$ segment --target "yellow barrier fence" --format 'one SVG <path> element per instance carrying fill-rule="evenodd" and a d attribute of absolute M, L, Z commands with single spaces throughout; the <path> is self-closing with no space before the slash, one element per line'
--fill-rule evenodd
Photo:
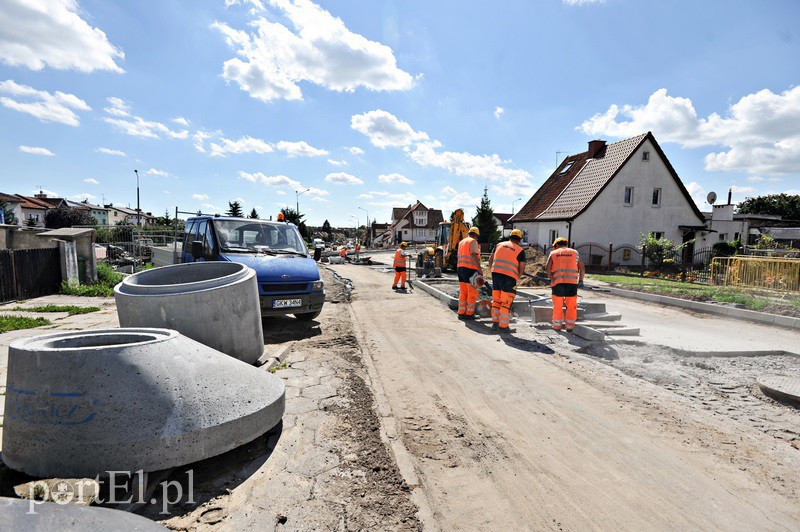
<path fill-rule="evenodd" d="M 744 256 L 735 256 L 733 257 L 717 257 L 713 259 L 710 266 L 712 283 L 727 286 L 737 286 L 768 289 L 782 291 L 800 291 L 800 259 L 775 258 Z"/>

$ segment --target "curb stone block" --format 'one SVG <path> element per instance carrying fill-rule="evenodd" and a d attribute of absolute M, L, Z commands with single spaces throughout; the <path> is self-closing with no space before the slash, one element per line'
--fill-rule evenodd
<path fill-rule="evenodd" d="M 592 341 L 602 341 L 605 337 L 605 333 L 596 329 L 579 324 L 576 324 L 574 330 L 573 328 L 573 333 L 582 338 Z"/>

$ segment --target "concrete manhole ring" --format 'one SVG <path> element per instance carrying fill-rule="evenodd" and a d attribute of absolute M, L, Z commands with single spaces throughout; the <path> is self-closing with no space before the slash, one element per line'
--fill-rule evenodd
<path fill-rule="evenodd" d="M 800 378 L 778 375 L 764 375 L 758 378 L 757 383 L 764 394 L 779 400 L 800 404 Z"/>

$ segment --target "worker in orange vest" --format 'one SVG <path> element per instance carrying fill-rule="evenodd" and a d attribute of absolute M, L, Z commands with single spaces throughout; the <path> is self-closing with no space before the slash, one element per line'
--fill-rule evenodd
<path fill-rule="evenodd" d="M 340 257 L 341 257 L 345 260 L 347 260 L 347 246 L 343 244 L 339 252 Z"/>
<path fill-rule="evenodd" d="M 479 228 L 473 225 L 468 232 L 468 236 L 459 243 L 457 250 L 457 272 L 460 286 L 459 297 L 458 317 L 462 320 L 474 320 L 475 305 L 478 297 L 478 289 L 474 286 L 470 282 L 475 273 L 483 274 L 480 258 L 480 247 L 477 238 L 480 234 Z"/>
<path fill-rule="evenodd" d="M 585 266 L 576 250 L 569 247 L 567 239 L 562 237 L 555 240 L 546 265 L 546 271 L 550 274 L 553 306 L 552 323 L 552 328 L 558 331 L 564 327 L 568 333 L 573 331 L 577 318 L 577 295 L 578 287 L 582 286 L 585 273 Z M 566 305 L 566 316 L 564 311 Z"/>
<path fill-rule="evenodd" d="M 512 332 L 509 328 L 510 321 L 511 307 L 516 294 L 516 285 L 519 278 L 524 271 L 526 258 L 525 252 L 520 243 L 523 236 L 519 228 L 511 231 L 509 241 L 499 243 L 494 250 L 489 260 L 489 265 L 491 269 L 493 290 L 492 297 L 492 329 L 504 333 Z"/>
<path fill-rule="evenodd" d="M 405 282 L 406 284 L 406 254 L 405 250 L 407 246 L 407 242 L 402 242 L 399 248 L 395 252 L 393 265 L 396 273 L 392 287 L 393 290 L 397 290 L 398 286 L 397 285 L 398 281 L 401 283 L 399 289 L 404 290 L 406 289 Z"/>

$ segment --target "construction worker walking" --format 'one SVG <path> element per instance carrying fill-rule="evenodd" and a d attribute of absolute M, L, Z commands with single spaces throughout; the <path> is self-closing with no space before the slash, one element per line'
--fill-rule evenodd
<path fill-rule="evenodd" d="M 567 332 L 572 332 L 577 319 L 577 295 L 578 287 L 582 286 L 585 273 L 585 267 L 577 251 L 569 247 L 567 239 L 558 237 L 553 244 L 553 249 L 549 255 L 546 268 L 551 280 L 552 298 L 553 303 L 552 328 L 557 331 L 565 328 Z M 563 308 L 566 307 L 566 315 Z"/>
<path fill-rule="evenodd" d="M 403 241 L 395 252 L 393 265 L 395 269 L 395 275 L 394 282 L 392 286 L 393 291 L 398 289 L 397 283 L 401 282 L 399 289 L 404 290 L 406 289 L 406 251 L 407 243 Z"/>
<path fill-rule="evenodd" d="M 484 275 L 480 260 L 480 247 L 476 237 L 480 235 L 479 227 L 473 226 L 468 230 L 468 236 L 459 243 L 457 251 L 457 270 L 460 288 L 459 297 L 458 317 L 462 320 L 474 320 L 475 305 L 478 297 L 478 288 L 472 284 L 474 274 Z"/>
<path fill-rule="evenodd" d="M 492 329 L 504 333 L 511 332 L 509 328 L 511 309 L 516 293 L 516 285 L 519 278 L 524 271 L 526 258 L 525 252 L 520 244 L 523 236 L 519 229 L 513 229 L 510 234 L 510 240 L 497 245 L 489 260 L 489 265 L 491 270 L 493 291 L 492 296 Z"/>

